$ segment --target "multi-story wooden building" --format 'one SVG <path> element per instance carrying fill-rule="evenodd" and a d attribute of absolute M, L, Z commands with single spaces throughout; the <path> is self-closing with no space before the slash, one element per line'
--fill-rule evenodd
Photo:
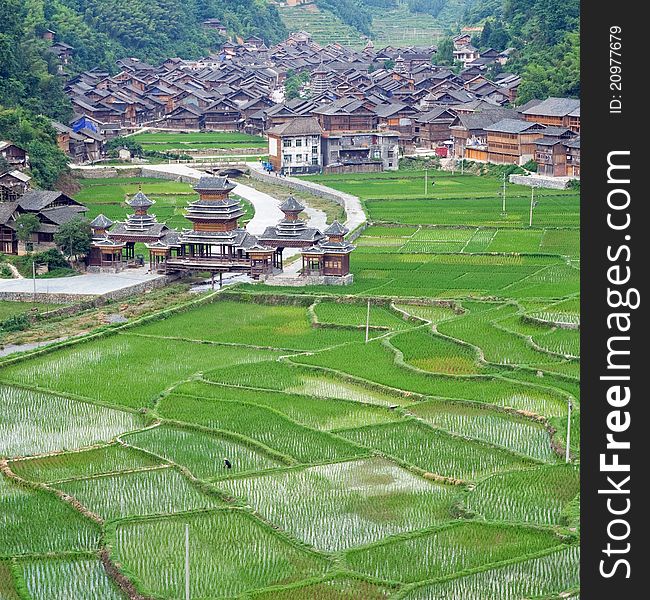
<path fill-rule="evenodd" d="M 399 133 L 399 145 L 403 152 L 410 152 L 414 150 L 417 142 L 417 135 L 414 131 L 414 119 L 419 115 L 419 111 L 413 106 L 400 102 L 380 104 L 373 110 L 378 117 L 378 124 L 377 126 L 379 130 L 389 130 Z"/>
<path fill-rule="evenodd" d="M 240 110 L 234 102 L 226 99 L 221 99 L 211 104 L 204 109 L 200 124 L 203 129 L 211 131 L 237 131 L 243 127 L 243 120 Z"/>
<path fill-rule="evenodd" d="M 331 132 L 369 131 L 376 129 L 378 121 L 378 116 L 366 107 L 363 101 L 355 99 L 347 98 L 342 98 L 330 104 L 313 108 L 311 112 L 318 120 L 323 130 Z"/>
<path fill-rule="evenodd" d="M 13 201 L 24 195 L 29 190 L 30 186 L 31 177 L 19 170 L 14 170 L 0 174 L 0 202 L 4 202 Z"/>
<path fill-rule="evenodd" d="M 535 160 L 538 165 L 538 174 L 553 177 L 557 177 L 576 176 L 574 168 L 569 168 L 568 159 L 570 154 L 567 144 L 579 136 L 567 128 L 557 127 L 547 127 L 544 131 L 544 136 L 535 141 Z M 578 153 L 578 177 L 579 175 L 579 151 Z"/>
<path fill-rule="evenodd" d="M 485 128 L 487 135 L 488 160 L 493 163 L 522 165 L 535 157 L 535 142 L 543 136 L 544 125 L 513 119 L 503 119 Z"/>
<path fill-rule="evenodd" d="M 416 143 L 418 147 L 430 149 L 435 149 L 443 142 L 450 139 L 450 126 L 456 119 L 456 114 L 452 109 L 442 106 L 438 106 L 414 118 L 414 126 L 413 126 Z"/>
<path fill-rule="evenodd" d="M 255 237 L 239 226 L 238 221 L 245 213 L 239 200 L 230 197 L 230 193 L 236 186 L 224 177 L 202 177 L 194 189 L 199 193 L 199 200 L 189 203 L 185 217 L 192 222 L 193 228 L 180 233 L 176 244 L 163 248 L 163 243 L 156 244 L 162 250 L 166 250 L 164 261 L 164 269 L 199 270 L 211 272 L 239 271 L 247 273 L 255 278 L 273 273 L 273 264 L 274 248 L 262 246 Z M 148 249 L 157 249 L 153 244 Z"/>
<path fill-rule="evenodd" d="M 580 137 L 578 137 L 568 141 L 565 145 L 567 152 L 566 162 L 567 164 L 567 177 L 580 178 Z"/>
<path fill-rule="evenodd" d="M 29 165 L 27 151 L 19 146 L 10 141 L 4 141 L 0 140 L 0 157 L 4 159 L 13 169 L 20 169 L 27 168 Z"/>
<path fill-rule="evenodd" d="M 166 126 L 173 129 L 196 130 L 200 129 L 204 111 L 191 105 L 183 105 L 176 108 L 165 117 Z"/>
<path fill-rule="evenodd" d="M 485 128 L 505 118 L 517 118 L 518 114 L 514 110 L 495 107 L 485 107 L 481 110 L 476 112 L 462 112 L 458 109 L 454 109 L 458 114 L 449 128 L 449 132 L 453 145 L 453 155 L 460 159 L 487 161 L 487 134 Z"/>
<path fill-rule="evenodd" d="M 576 99 L 551 97 L 543 101 L 532 103 L 521 111 L 523 118 L 528 121 L 551 126 L 564 127 L 570 129 L 576 133 L 580 133 L 580 100 Z"/>

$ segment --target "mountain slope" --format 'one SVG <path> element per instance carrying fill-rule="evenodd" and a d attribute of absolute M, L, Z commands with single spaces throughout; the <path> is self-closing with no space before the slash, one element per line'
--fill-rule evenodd
<path fill-rule="evenodd" d="M 205 29 L 201 24 L 206 18 L 219 18 L 231 35 L 257 35 L 269 43 L 277 42 L 287 34 L 275 6 L 259 0 L 143 0 L 25 0 L 26 25 L 37 37 L 46 29 L 56 30 L 56 39 L 75 47 L 74 68 L 81 70 L 96 67 L 113 68 L 116 59 L 132 56 L 155 63 L 170 57 L 196 58 L 219 47 L 225 39 L 214 31 Z"/>

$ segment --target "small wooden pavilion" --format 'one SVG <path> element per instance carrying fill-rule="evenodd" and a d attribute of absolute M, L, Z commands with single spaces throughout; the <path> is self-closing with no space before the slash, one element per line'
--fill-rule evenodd
<path fill-rule="evenodd" d="M 90 224 L 93 234 L 93 238 L 90 251 L 88 258 L 88 265 L 94 267 L 99 267 L 105 269 L 120 269 L 122 264 L 122 254 L 125 244 L 110 238 L 108 230 L 114 223 L 104 215 L 100 214 L 96 218 L 92 220 Z"/>
<path fill-rule="evenodd" d="M 355 246 L 346 241 L 344 236 L 350 231 L 336 220 L 324 232 L 327 238 L 316 245 L 304 248 L 302 252 L 302 269 L 301 274 L 305 276 L 327 276 L 344 277 L 350 273 L 350 264 L 349 257 Z"/>

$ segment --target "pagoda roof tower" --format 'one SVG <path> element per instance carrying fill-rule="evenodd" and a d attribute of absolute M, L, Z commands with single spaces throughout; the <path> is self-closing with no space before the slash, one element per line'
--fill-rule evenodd
<path fill-rule="evenodd" d="M 306 221 L 299 218 L 300 213 L 306 208 L 293 195 L 289 195 L 285 201 L 279 207 L 284 214 L 284 218 L 275 226 L 267 227 L 263 234 L 259 238 L 261 242 L 276 247 L 302 247 L 314 244 L 325 237 L 318 229 L 308 227 Z"/>
<path fill-rule="evenodd" d="M 157 240 L 168 228 L 164 223 L 158 223 L 155 215 L 148 213 L 149 208 L 155 204 L 155 201 L 150 199 L 140 190 L 131 198 L 126 200 L 126 204 L 134 209 L 134 213 L 127 215 L 126 221 L 117 221 L 113 229 L 110 233 L 111 237 L 119 241 L 136 242 L 149 242 Z"/>
<path fill-rule="evenodd" d="M 194 188 L 199 194 L 199 199 L 189 204 L 186 211 L 185 217 L 193 223 L 193 230 L 184 230 L 179 239 L 180 244 L 214 244 L 245 245 L 250 242 L 250 235 L 238 226 L 238 221 L 245 213 L 239 199 L 230 197 L 230 192 L 237 186 L 224 177 L 202 177 Z"/>

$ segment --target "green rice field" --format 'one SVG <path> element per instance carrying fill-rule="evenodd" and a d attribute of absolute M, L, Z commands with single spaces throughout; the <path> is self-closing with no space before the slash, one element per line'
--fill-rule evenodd
<path fill-rule="evenodd" d="M 184 216 L 186 207 L 189 203 L 198 199 L 198 195 L 188 183 L 143 177 L 132 178 L 122 177 L 112 177 L 96 179 L 78 179 L 81 188 L 73 197 L 88 207 L 87 218 L 92 219 L 101 213 L 115 222 L 125 220 L 127 215 L 134 211 L 124 202 L 140 190 L 156 203 L 149 209 L 149 213 L 155 215 L 158 221 L 165 223 L 171 228 L 184 229 L 190 228 L 190 223 Z M 253 214 L 253 206 L 244 200 L 243 205 L 246 212 L 241 221 L 251 220 Z"/>
<path fill-rule="evenodd" d="M 580 293 L 578 196 L 575 190 L 540 190 L 532 229 L 528 225 L 529 187 L 507 185 L 507 214 L 502 216 L 499 180 L 488 177 L 429 172 L 432 183 L 425 198 L 421 172 L 401 172 L 314 177 L 320 182 L 360 196 L 370 219 L 350 259 L 355 282 L 347 286 L 276 287 L 257 283 L 232 286 L 187 305 L 59 345 L 0 359 L 0 600 L 126 600 L 129 596 L 173 600 L 185 598 L 185 531 L 189 532 L 191 598 L 206 600 L 505 600 L 579 598 Z M 93 214 L 125 215 L 124 198 L 139 188 L 160 202 L 152 210 L 174 224 L 182 220 L 182 206 L 195 196 L 188 185 L 157 180 L 117 179 L 84 181 L 81 193 Z M 572 402 L 570 461 L 565 463 L 568 404 Z"/>
<path fill-rule="evenodd" d="M 191 133 L 161 132 L 157 133 L 143 132 L 132 137 L 146 150 L 163 151 L 173 150 L 185 152 L 193 150 L 230 149 L 235 153 L 239 149 L 259 148 L 266 150 L 267 146 L 266 140 L 259 136 L 236 132 L 201 132 Z"/>

